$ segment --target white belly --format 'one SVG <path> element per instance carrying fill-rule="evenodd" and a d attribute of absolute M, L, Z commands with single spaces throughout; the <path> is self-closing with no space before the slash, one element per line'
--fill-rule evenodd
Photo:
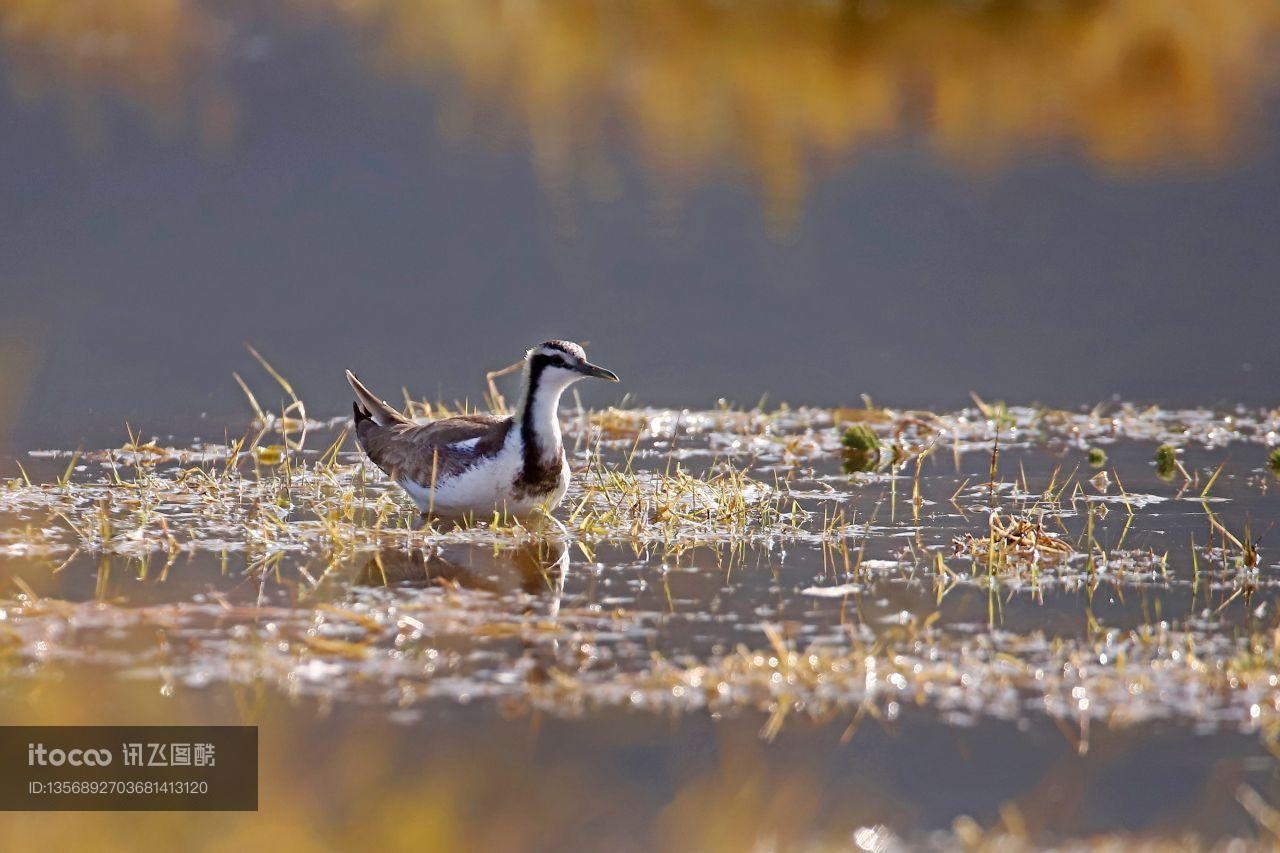
<path fill-rule="evenodd" d="M 515 496 L 514 485 L 521 472 L 523 464 L 522 454 L 516 444 L 508 443 L 498 455 L 456 476 L 439 480 L 434 488 L 403 479 L 398 481 L 421 511 L 447 517 L 473 515 L 479 520 L 495 512 L 523 516 L 538 507 L 553 508 L 561 502 L 567 489 L 569 474 L 567 459 L 564 463 L 560 485 L 550 496 L 536 497 Z"/>

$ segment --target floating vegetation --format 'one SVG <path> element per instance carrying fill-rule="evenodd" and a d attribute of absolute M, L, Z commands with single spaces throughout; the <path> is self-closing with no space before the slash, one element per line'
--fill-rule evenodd
<path fill-rule="evenodd" d="M 841 437 L 841 445 L 843 449 L 843 469 L 849 473 L 867 472 L 872 471 L 879 465 L 881 452 L 879 439 L 869 426 L 862 424 L 853 424 L 845 429 Z"/>
<path fill-rule="evenodd" d="M 1105 451 L 1101 447 L 1095 446 L 1091 446 L 1088 451 L 1087 459 L 1090 466 L 1097 468 L 1106 465 L 1108 457 Z"/>
<path fill-rule="evenodd" d="M 1155 463 L 1157 475 L 1165 480 L 1172 480 L 1178 471 L 1177 449 L 1168 444 L 1162 444 L 1157 449 L 1155 455 Z"/>
<path fill-rule="evenodd" d="M 1267 458 L 1268 468 L 1275 474 L 1280 475 L 1280 448 L 1274 448 L 1269 454 Z"/>
<path fill-rule="evenodd" d="M 993 571 L 1021 566 L 1034 566 L 1061 561 L 1074 554 L 1071 545 L 1056 534 L 1049 532 L 1041 520 L 1012 516 L 1004 520 L 996 510 L 989 515 L 989 534 L 976 539 L 971 533 L 952 541 L 956 554 L 964 554 L 987 563 Z"/>
<path fill-rule="evenodd" d="M 862 712 L 893 721 L 907 709 L 929 709 L 956 725 L 989 716 L 1011 719 L 1040 713 L 1077 723 L 1084 751 L 1091 721 L 1118 728 L 1146 721 L 1184 718 L 1276 736 L 1280 731 L 1280 652 L 1274 632 L 1212 637 L 1160 623 L 1126 630 L 1098 630 L 1076 638 L 1052 637 L 1041 631 L 974 633 L 945 629 L 936 618 L 887 627 L 859 626 L 844 645 L 825 640 L 798 647 L 771 624 L 761 627 L 767 643 L 693 661 L 643 654 L 632 660 L 616 658 L 630 636 L 639 644 L 656 630 L 652 616 L 585 609 L 510 608 L 501 598 L 446 582 L 410 598 L 388 599 L 368 588 L 346 601 L 295 607 L 195 603 L 124 609 L 100 603 L 47 600 L 26 593 L 5 605 L 8 658 L 28 665 L 57 661 L 121 667 L 135 677 L 164 678 L 194 689 L 217 683 L 267 683 L 290 693 L 376 705 L 391 697 L 401 709 L 436 698 L 497 699 L 565 716 L 620 706 L 658 711 L 761 710 L 776 716 L 766 734 L 775 734 L 788 715 L 822 718 L 837 712 Z M 505 665 L 493 668 L 494 654 L 506 646 Z M 158 631 L 167 639 L 158 647 L 152 641 Z"/>
<path fill-rule="evenodd" d="M 176 446 L 131 433 L 119 448 L 32 452 L 0 492 L 3 654 L 28 679 L 57 662 L 75 662 L 197 689 L 218 685 L 268 685 L 282 692 L 408 713 L 425 701 L 484 699 L 566 716 L 619 707 L 672 711 L 764 711 L 772 738 L 788 718 L 853 713 L 890 720 L 910 708 L 954 725 L 989 718 L 1070 720 L 1083 744 L 1091 721 L 1117 726 L 1158 718 L 1272 734 L 1280 730 L 1275 584 L 1250 517 L 1277 499 L 1253 473 L 1233 470 L 1222 448 L 1241 441 L 1273 446 L 1280 424 L 1277 411 L 1217 413 L 1133 408 L 1071 412 L 984 404 L 940 414 L 877 408 L 678 411 L 651 409 L 568 413 L 564 431 L 576 477 L 556 523 L 495 517 L 462 528 L 422 519 L 402 493 L 354 452 L 341 417 L 328 422 L 255 412 L 238 438 Z M 842 472 L 851 453 L 875 454 L 874 471 L 851 479 Z M 1170 483 L 1149 466 L 1151 442 L 1182 476 Z M 1109 447 L 1101 470 L 1085 475 L 1100 441 Z M 414 414 L 445 408 L 410 402 Z M 1189 447 L 1185 466 L 1171 449 Z"/>

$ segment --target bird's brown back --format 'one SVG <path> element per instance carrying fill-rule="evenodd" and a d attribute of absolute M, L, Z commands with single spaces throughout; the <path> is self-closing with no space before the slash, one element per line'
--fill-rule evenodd
<path fill-rule="evenodd" d="M 457 475 L 473 466 L 477 461 L 500 451 L 512 426 L 512 418 L 493 415 L 467 415 L 440 420 L 427 424 L 394 424 L 384 427 L 368 419 L 361 420 L 356 427 L 358 441 L 371 460 L 389 476 L 397 480 L 405 477 L 417 483 L 426 484 Z M 478 438 L 474 446 L 459 448 L 452 445 Z"/>

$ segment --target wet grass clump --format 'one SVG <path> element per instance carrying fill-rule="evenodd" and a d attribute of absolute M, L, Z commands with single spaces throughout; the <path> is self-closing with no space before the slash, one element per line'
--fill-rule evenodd
<path fill-rule="evenodd" d="M 841 445 L 843 449 L 843 468 L 847 474 L 874 471 L 879 464 L 881 457 L 881 446 L 879 438 L 869 426 L 859 423 L 846 428 L 841 437 Z"/>

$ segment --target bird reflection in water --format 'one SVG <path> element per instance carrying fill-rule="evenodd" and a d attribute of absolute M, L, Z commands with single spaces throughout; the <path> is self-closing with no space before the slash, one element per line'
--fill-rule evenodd
<path fill-rule="evenodd" d="M 350 582 L 356 585 L 385 587 L 450 586 L 505 597 L 517 592 L 548 601 L 547 610 L 552 617 L 558 613 L 569 562 L 567 543 L 559 537 L 541 537 L 507 548 L 469 545 L 406 549 L 387 547 L 374 552 L 364 563 L 359 565 Z M 525 612 L 534 609 L 532 603 Z"/>
<path fill-rule="evenodd" d="M 510 547 L 495 548 L 491 545 L 458 545 L 435 548 L 404 549 L 389 547 L 378 550 L 357 566 L 350 584 L 369 587 L 393 587 L 399 590 L 441 586 L 494 595 L 500 606 L 507 603 L 514 604 L 522 617 L 529 618 L 546 626 L 558 624 L 565 581 L 569 564 L 568 547 L 561 537 L 539 537 Z M 530 681 L 544 682 L 552 668 L 564 669 L 566 664 L 560 661 L 561 640 L 554 632 L 539 639 L 527 637 L 519 639 L 512 651 L 517 657 L 511 665 Z"/>

